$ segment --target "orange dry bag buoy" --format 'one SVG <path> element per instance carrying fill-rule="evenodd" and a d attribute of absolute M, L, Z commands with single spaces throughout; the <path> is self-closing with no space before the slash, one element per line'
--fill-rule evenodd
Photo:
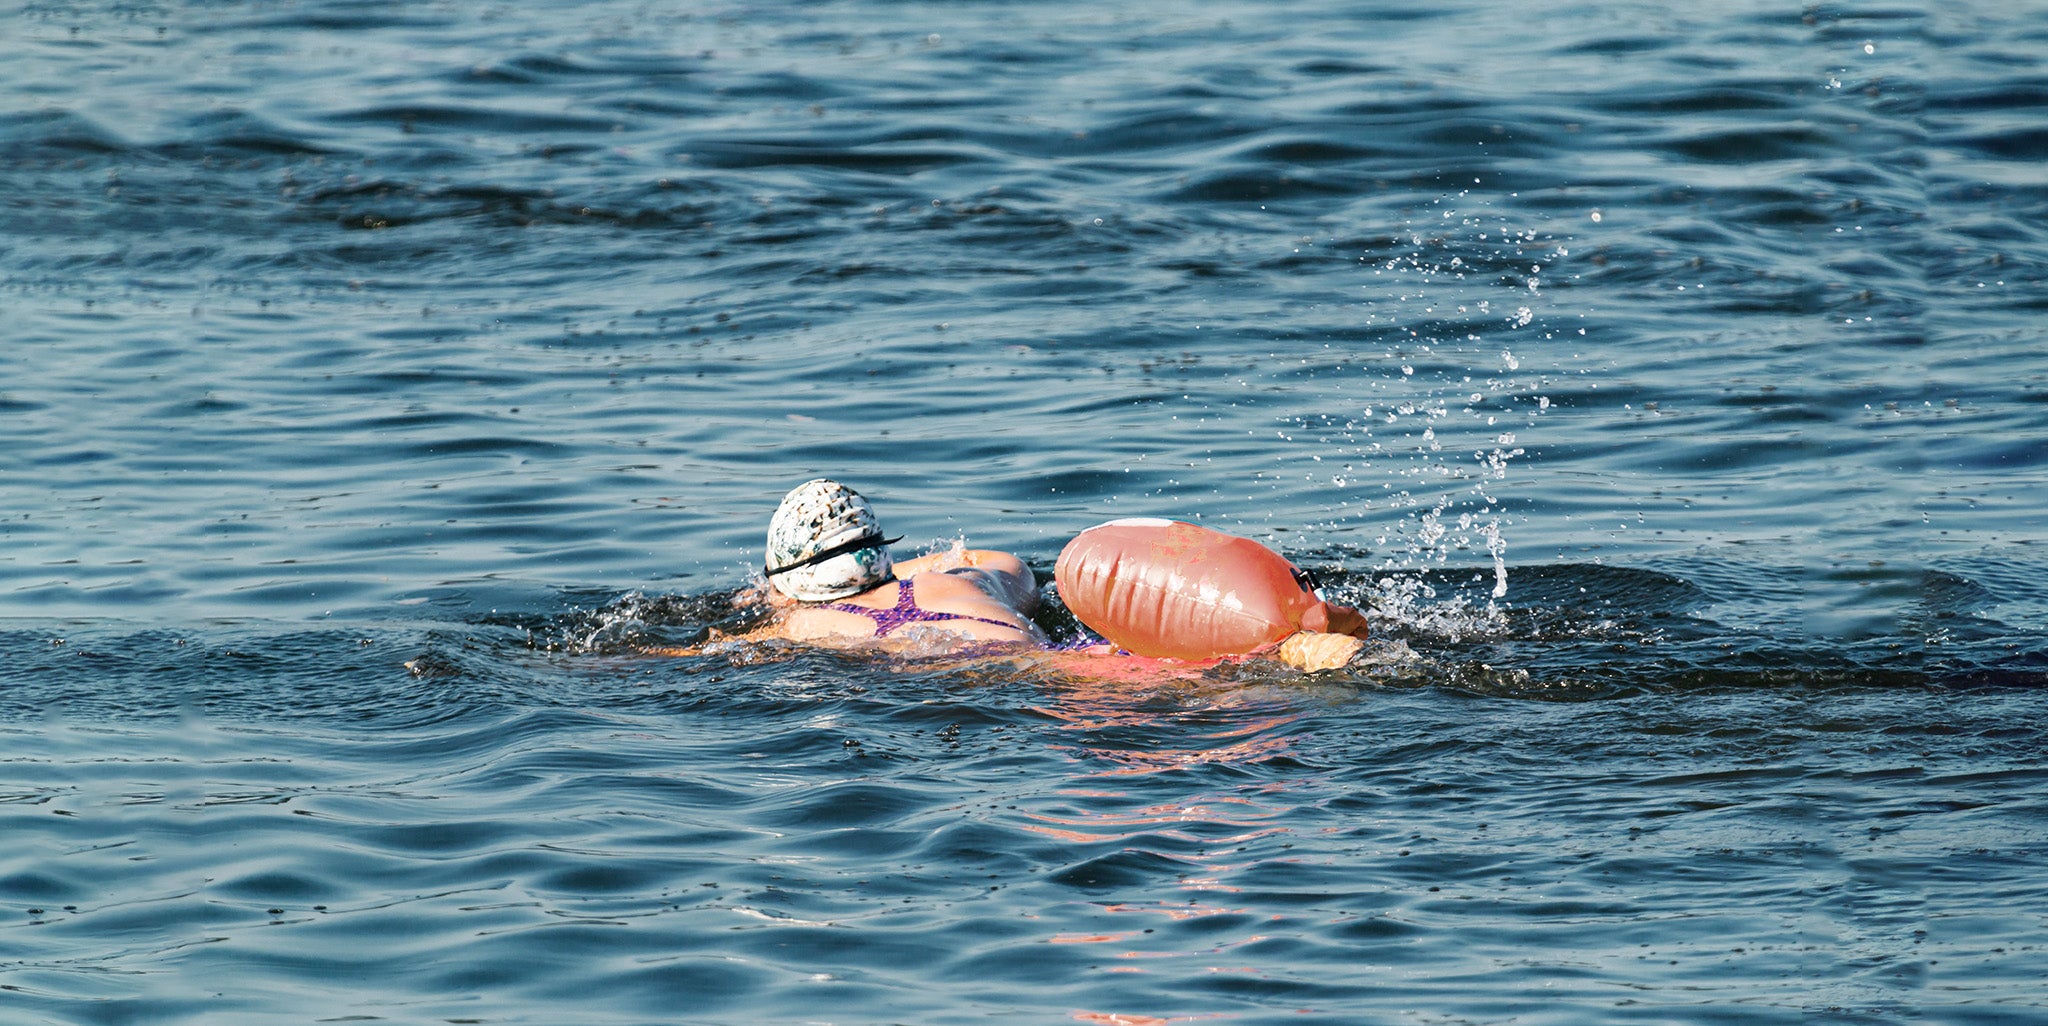
<path fill-rule="evenodd" d="M 1276 643 L 1303 629 L 1365 636 L 1366 621 L 1355 609 L 1322 601 L 1311 589 L 1307 575 L 1279 554 L 1254 541 L 1188 523 L 1149 518 L 1112 521 L 1081 533 L 1062 550 L 1054 572 L 1062 602 L 1081 622 L 1121 648 L 1140 656 L 1194 660 L 1246 654 Z"/>

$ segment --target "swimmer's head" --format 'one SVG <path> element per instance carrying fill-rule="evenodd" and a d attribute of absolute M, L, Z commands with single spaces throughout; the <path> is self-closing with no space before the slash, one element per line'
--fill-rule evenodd
<path fill-rule="evenodd" d="M 816 479 L 798 486 L 785 496 L 770 523 L 767 535 L 766 577 L 778 591 L 800 601 L 812 602 L 839 599 L 873 588 L 893 578 L 893 563 L 886 546 L 899 539 L 885 539 L 870 504 L 854 491 L 830 479 Z"/>

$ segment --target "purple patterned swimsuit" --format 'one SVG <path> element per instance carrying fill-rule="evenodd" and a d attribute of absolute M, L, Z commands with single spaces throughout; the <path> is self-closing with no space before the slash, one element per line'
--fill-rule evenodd
<path fill-rule="evenodd" d="M 816 608 L 859 614 L 875 622 L 875 637 L 885 637 L 898 629 L 918 623 L 960 620 L 970 620 L 1017 630 L 1024 630 L 1012 622 L 963 614 L 956 614 L 923 609 L 916 604 L 911 580 L 899 579 L 899 595 L 894 607 L 883 609 L 872 608 L 843 602 L 824 605 Z"/>

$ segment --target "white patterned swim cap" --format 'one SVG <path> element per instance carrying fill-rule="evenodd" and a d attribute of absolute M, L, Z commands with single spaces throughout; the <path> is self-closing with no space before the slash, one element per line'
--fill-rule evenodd
<path fill-rule="evenodd" d="M 886 545 L 900 539 L 885 539 L 869 502 L 852 490 L 830 479 L 814 479 L 796 487 L 785 496 L 770 522 L 767 534 L 766 571 L 769 581 L 782 593 L 800 601 L 813 602 L 841 598 L 869 590 L 893 578 L 893 563 Z"/>

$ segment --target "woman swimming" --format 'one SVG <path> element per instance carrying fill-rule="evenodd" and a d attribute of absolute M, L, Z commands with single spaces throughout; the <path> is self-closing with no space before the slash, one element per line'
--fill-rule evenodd
<path fill-rule="evenodd" d="M 887 547 L 897 539 L 884 537 L 870 503 L 855 491 L 827 478 L 798 485 L 783 498 L 768 527 L 765 599 L 776 612 L 773 621 L 744 635 L 747 640 L 785 639 L 832 647 L 959 647 L 1006 643 L 1038 648 L 1048 641 L 1031 617 L 1039 601 L 1033 572 L 1013 554 L 984 550 L 951 550 L 895 564 Z"/>
<path fill-rule="evenodd" d="M 1037 581 L 1029 567 L 1015 555 L 987 550 L 955 549 L 894 563 L 887 547 L 897 539 L 885 537 L 869 502 L 853 490 L 830 479 L 815 479 L 790 490 L 771 519 L 766 538 L 765 597 L 775 616 L 766 624 L 730 640 L 753 641 L 783 639 L 830 647 L 917 648 L 924 652 L 1004 645 L 1028 649 L 1046 649 L 1049 640 L 1031 618 L 1038 605 Z M 1352 636 L 1302 631 L 1273 650 L 1279 659 L 1304 670 L 1342 666 L 1363 642 Z M 1114 645 L 1087 650 L 1092 655 L 1116 655 Z M 658 654 L 694 654 L 698 649 L 655 649 Z"/>

